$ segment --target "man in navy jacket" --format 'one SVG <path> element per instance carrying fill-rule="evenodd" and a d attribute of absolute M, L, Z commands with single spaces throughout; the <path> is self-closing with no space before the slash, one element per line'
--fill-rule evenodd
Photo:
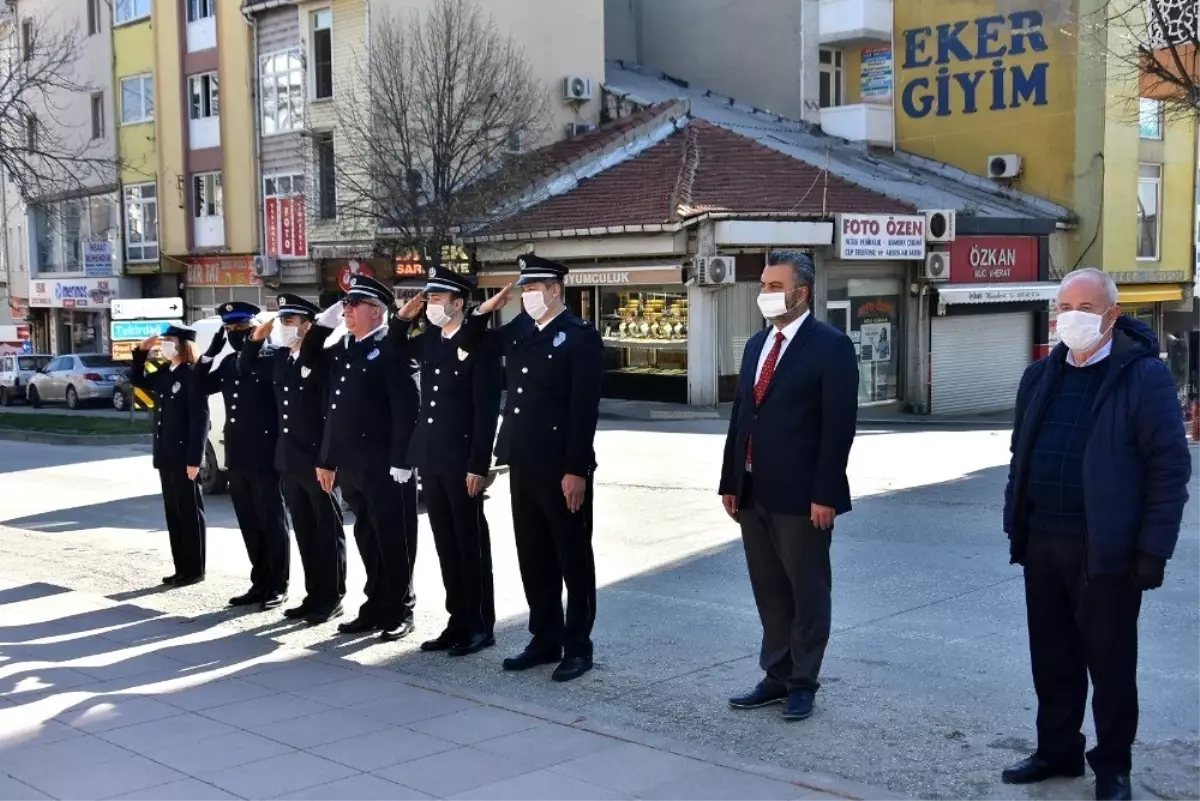
<path fill-rule="evenodd" d="M 1130 799 L 1131 749 L 1137 730 L 1137 623 L 1143 591 L 1162 586 L 1165 563 L 1173 554 L 1188 493 L 1191 463 L 1174 380 L 1160 359 L 1158 339 L 1145 324 L 1120 314 L 1117 286 L 1109 275 L 1090 268 L 1071 272 L 1061 284 L 1057 301 L 1057 324 L 1061 345 L 1028 368 L 1019 386 L 1003 523 L 1010 540 L 1010 562 L 1023 565 L 1033 678 L 1038 701 L 1036 753 L 1002 772 L 1004 782 L 1024 785 L 1057 776 L 1083 776 L 1085 739 L 1081 730 L 1091 675 L 1097 745 L 1085 755 L 1096 776 L 1096 799 Z"/>
<path fill-rule="evenodd" d="M 856 428 L 858 375 L 855 348 L 846 334 L 813 318 L 810 309 L 814 279 L 813 263 L 807 254 L 791 251 L 771 252 L 762 276 L 758 306 L 771 325 L 751 338 L 746 346 L 726 442 L 719 490 L 727 513 L 740 524 L 752 586 L 763 629 L 760 665 L 766 675 L 753 691 L 729 700 L 733 708 L 756 708 L 786 701 L 784 719 L 799 720 L 810 716 L 831 623 L 831 572 L 829 548 L 835 517 L 852 509 L 846 467 Z"/>

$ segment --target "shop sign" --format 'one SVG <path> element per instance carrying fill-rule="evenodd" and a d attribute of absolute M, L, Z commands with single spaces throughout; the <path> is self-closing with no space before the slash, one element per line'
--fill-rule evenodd
<path fill-rule="evenodd" d="M 886 102 L 891 100 L 893 71 L 892 52 L 890 47 L 880 47 L 878 48 L 864 48 L 861 53 L 860 76 L 860 97 L 863 102 Z"/>
<path fill-rule="evenodd" d="M 925 217 L 916 215 L 843 214 L 838 216 L 838 258 L 845 260 L 919 260 L 925 257 L 926 230 Z"/>
<path fill-rule="evenodd" d="M 200 257 L 189 259 L 186 265 L 186 282 L 189 287 L 256 286 L 262 282 L 254 273 L 253 257 L 247 256 L 237 257 Z"/>
<path fill-rule="evenodd" d="M 306 209 L 304 197 L 299 195 L 284 197 L 269 197 L 264 200 L 264 218 L 267 252 L 269 256 L 284 259 L 306 258 L 309 254 L 306 233 Z"/>
<path fill-rule="evenodd" d="M 1112 271 L 1108 273 L 1117 284 L 1160 283 L 1184 283 L 1190 280 L 1185 271 L 1143 270 L 1139 271 Z"/>
<path fill-rule="evenodd" d="M 107 240 L 88 240 L 83 243 L 83 253 L 85 273 L 88 277 L 108 277 L 113 275 L 112 252 L 112 244 Z"/>
<path fill-rule="evenodd" d="M 65 308 L 98 309 L 108 308 L 117 293 L 116 279 L 48 279 L 30 281 L 30 306 L 44 308 Z"/>
<path fill-rule="evenodd" d="M 950 282 L 955 284 L 974 283 L 1029 283 L 1037 280 L 1040 249 L 1039 239 L 1035 237 L 1012 236 L 968 236 L 957 238 L 950 246 L 951 263 L 950 268 Z"/>
<path fill-rule="evenodd" d="M 30 304 L 27 298 L 9 297 L 8 302 L 11 318 L 17 320 L 22 320 L 27 318 Z"/>
<path fill-rule="evenodd" d="M 132 361 L 134 351 L 141 342 L 131 340 L 129 341 L 111 341 L 111 356 L 114 361 Z"/>
<path fill-rule="evenodd" d="M 442 246 L 441 253 L 440 266 L 453 271 L 462 275 L 470 275 L 470 259 L 466 252 L 461 246 L 454 245 Z M 415 251 L 396 257 L 394 273 L 396 278 L 422 278 L 426 276 L 427 268 L 422 259 Z"/>

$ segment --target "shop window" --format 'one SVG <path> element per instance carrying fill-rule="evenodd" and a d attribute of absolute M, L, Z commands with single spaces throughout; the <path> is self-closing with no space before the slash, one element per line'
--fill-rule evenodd
<path fill-rule="evenodd" d="M 859 367 L 859 404 L 864 405 L 894 402 L 900 397 L 900 378 L 903 366 L 900 339 L 903 330 L 904 286 L 900 278 L 882 277 L 849 277 L 830 274 L 826 315 L 828 323 L 845 331 L 854 344 Z"/>
<path fill-rule="evenodd" d="M 318 99 L 327 99 L 333 97 L 332 32 L 332 12 L 329 8 L 312 13 L 312 30 L 310 62 L 313 70 L 313 98 Z"/>
<path fill-rule="evenodd" d="M 599 288 L 599 315 L 596 323 L 605 344 L 604 362 L 606 393 L 611 396 L 686 402 L 688 315 L 687 289 L 682 286 L 650 286 L 632 290 Z"/>
<path fill-rule="evenodd" d="M 1139 98 L 1139 134 L 1141 139 L 1158 140 L 1163 139 L 1163 127 L 1164 109 L 1162 100 L 1147 98 Z"/>
<path fill-rule="evenodd" d="M 1162 182 L 1162 167 L 1158 164 L 1140 164 L 1139 168 L 1137 196 L 1138 200 L 1137 215 L 1137 260 L 1158 261 L 1161 235 L 1160 224 L 1160 217 Z"/>
<path fill-rule="evenodd" d="M 843 105 L 843 55 L 841 51 L 827 48 L 819 48 L 819 104 L 821 108 L 834 107 Z"/>
<path fill-rule="evenodd" d="M 264 56 L 260 60 L 260 86 L 262 133 L 268 135 L 298 130 L 303 126 L 304 102 L 304 71 L 301 50 L 295 49 L 280 53 Z"/>

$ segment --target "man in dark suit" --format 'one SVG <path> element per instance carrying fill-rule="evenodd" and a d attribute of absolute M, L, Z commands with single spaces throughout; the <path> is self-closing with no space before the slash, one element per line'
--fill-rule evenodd
<path fill-rule="evenodd" d="M 801 720 L 812 714 L 819 672 L 831 625 L 831 572 L 829 548 L 835 517 L 852 509 L 846 470 L 856 426 L 858 373 L 854 344 L 840 331 L 814 319 L 810 311 L 815 272 L 810 256 L 796 251 L 771 252 L 761 278 L 760 311 L 772 325 L 748 340 L 726 442 L 719 490 L 727 513 L 740 524 L 752 587 L 764 631 L 759 662 L 766 676 L 750 693 L 729 699 L 732 707 L 748 710 L 786 701 L 784 719 Z"/>

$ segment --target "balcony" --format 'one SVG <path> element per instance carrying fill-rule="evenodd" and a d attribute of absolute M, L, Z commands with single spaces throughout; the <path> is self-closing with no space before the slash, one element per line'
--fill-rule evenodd
<path fill-rule="evenodd" d="M 186 28 L 186 40 L 187 52 L 192 53 L 214 48 L 217 46 L 216 23 L 215 15 L 188 22 Z"/>
<path fill-rule="evenodd" d="M 223 216 L 205 216 L 193 218 L 194 228 L 194 247 L 199 248 L 217 248 L 225 245 Z"/>
<path fill-rule="evenodd" d="M 893 120 L 891 105 L 861 103 L 820 109 L 820 121 L 823 132 L 828 135 L 845 139 L 854 142 L 864 142 L 871 145 L 882 146 L 891 146 L 893 142 Z"/>
<path fill-rule="evenodd" d="M 189 120 L 189 148 L 195 150 L 216 147 L 221 145 L 220 119 L 217 115 L 203 118 Z"/>
<path fill-rule="evenodd" d="M 820 0 L 818 34 L 820 45 L 855 46 L 866 46 L 891 43 L 893 19 L 893 0 Z"/>

